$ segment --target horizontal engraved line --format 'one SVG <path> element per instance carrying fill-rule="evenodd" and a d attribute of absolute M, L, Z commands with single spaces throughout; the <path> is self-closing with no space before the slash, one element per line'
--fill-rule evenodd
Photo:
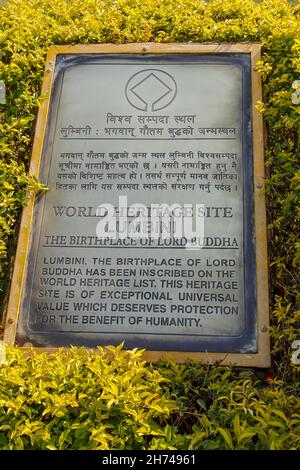
<path fill-rule="evenodd" d="M 111 248 L 115 248 L 126 249 L 130 248 L 135 249 L 187 249 L 186 245 L 182 247 L 172 246 L 168 246 L 166 247 L 162 246 L 158 247 L 154 246 L 127 246 L 109 245 L 105 246 L 97 245 L 82 246 L 78 245 L 42 245 L 43 248 L 54 248 L 52 247 L 61 248 L 107 248 L 105 249 Z M 217 250 L 224 249 L 237 250 L 240 248 L 238 247 L 201 247 L 201 249 L 219 249 Z M 188 247 L 191 249 L 196 249 L 199 247 Z"/>
<path fill-rule="evenodd" d="M 121 141 L 125 140 L 136 141 L 145 141 L 143 140 L 152 141 L 173 141 L 183 140 L 187 141 L 202 140 L 212 140 L 216 141 L 223 140 L 229 140 L 233 141 L 238 139 L 234 138 L 159 138 L 155 139 L 147 138 L 107 138 L 74 138 L 68 137 L 66 138 L 60 138 L 60 140 L 82 140 L 86 141 L 97 140 L 111 140 L 116 141 L 120 140 Z"/>

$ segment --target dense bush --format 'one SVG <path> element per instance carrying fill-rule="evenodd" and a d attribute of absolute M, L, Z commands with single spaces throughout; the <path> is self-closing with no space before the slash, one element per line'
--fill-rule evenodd
<path fill-rule="evenodd" d="M 173 398 L 179 410 L 165 414 L 166 402 L 158 409 L 152 409 L 141 390 L 135 390 L 136 409 L 145 410 L 145 430 L 140 432 L 134 417 L 128 412 L 126 389 L 118 406 L 114 403 L 109 407 L 102 390 L 106 381 L 93 384 L 92 378 L 105 369 L 103 360 L 82 352 L 62 353 L 48 363 L 45 357 L 33 357 L 27 362 L 16 350 L 10 353 L 10 365 L 1 370 L 1 407 L 0 447 L 56 447 L 89 445 L 93 446 L 136 447 L 201 447 L 282 448 L 299 446 L 296 436 L 296 428 L 299 423 L 299 407 L 297 369 L 291 362 L 292 341 L 299 338 L 300 314 L 299 310 L 300 212 L 300 172 L 299 167 L 300 145 L 300 106 L 292 103 L 292 82 L 300 79 L 300 5 L 280 0 L 214 0 L 207 2 L 199 0 L 17 0 L 10 0 L 0 12 L 0 77 L 7 85 L 7 103 L 0 106 L 0 250 L 2 298 L 5 291 L 10 255 L 16 239 L 16 225 L 27 188 L 40 187 L 26 172 L 31 150 L 33 126 L 37 110 L 47 48 L 53 44 L 156 41 L 163 42 L 234 42 L 259 41 L 263 47 L 262 60 L 256 65 L 264 83 L 264 102 L 256 104 L 264 115 L 267 132 L 266 160 L 271 294 L 271 339 L 275 380 L 256 384 L 252 372 L 245 378 L 227 368 L 208 369 L 199 365 L 178 366 L 162 364 L 151 370 L 137 364 L 133 366 L 144 387 L 147 376 L 147 393 L 158 393 L 158 400 Z M 122 391 L 121 379 L 136 373 L 125 369 L 119 376 L 115 374 L 116 386 Z M 177 378 L 170 383 L 151 382 L 150 378 L 173 375 Z M 75 393 L 74 382 L 88 393 L 89 401 Z M 116 357 L 108 370 L 119 370 Z M 61 415 L 55 415 L 56 406 L 64 408 Z M 99 409 L 106 413 L 105 417 L 99 418 Z M 90 419 L 83 432 L 82 422 Z M 158 435 L 150 434 L 156 428 Z"/>
<path fill-rule="evenodd" d="M 109 357 L 101 349 L 96 353 L 82 349 L 62 350 L 50 359 L 46 354 L 31 353 L 28 358 L 21 352 L 13 349 L 8 351 L 7 364 L 0 369 L 0 449 L 193 449 L 295 449 L 300 446 L 300 406 L 295 397 L 286 395 L 280 388 L 280 383 L 265 384 L 256 380 L 250 372 L 234 372 L 228 367 L 204 367 L 198 364 L 178 365 L 172 363 L 155 366 L 147 366 L 141 360 L 141 351 L 125 351 L 119 348 L 111 348 Z"/>

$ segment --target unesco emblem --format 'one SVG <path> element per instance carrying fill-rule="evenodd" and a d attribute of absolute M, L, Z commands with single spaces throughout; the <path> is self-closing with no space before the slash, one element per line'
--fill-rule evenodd
<path fill-rule="evenodd" d="M 177 90 L 177 86 L 173 77 L 168 73 L 158 69 L 148 69 L 135 73 L 128 81 L 125 88 L 125 96 L 130 105 L 141 111 L 148 112 L 153 112 L 161 110 L 165 108 L 172 103 L 176 96 Z"/>

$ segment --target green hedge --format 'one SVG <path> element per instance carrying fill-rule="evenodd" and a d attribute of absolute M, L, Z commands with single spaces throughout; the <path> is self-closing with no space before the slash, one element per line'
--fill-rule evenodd
<path fill-rule="evenodd" d="M 125 351 L 120 348 L 110 348 L 110 357 L 100 349 L 98 354 L 82 349 L 62 350 L 50 359 L 47 355 L 32 354 L 27 358 L 18 350 L 8 350 L 7 365 L 0 368 L 0 448 L 5 449 L 178 449 L 295 449 L 300 447 L 300 405 L 295 396 L 284 393 L 281 382 L 259 382 L 250 371 L 237 372 L 227 367 L 204 367 L 198 364 L 180 365 L 167 363 L 150 366 L 141 361 L 141 351 Z"/>
<path fill-rule="evenodd" d="M 264 83 L 264 102 L 257 104 L 259 110 L 264 113 L 268 139 L 266 153 L 270 282 L 271 286 L 271 332 L 274 380 L 263 386 L 253 383 L 252 372 L 246 380 L 229 369 L 207 369 L 201 366 L 191 365 L 184 366 L 158 365 L 155 373 L 165 376 L 176 373 L 177 379 L 170 384 L 162 383 L 160 393 L 173 398 L 180 410 L 172 417 L 150 414 L 146 419 L 153 420 L 165 433 L 164 437 L 140 438 L 136 427 L 133 433 L 132 443 L 125 441 L 128 446 L 204 446 L 262 448 L 282 448 L 299 446 L 294 429 L 299 418 L 299 383 L 296 366 L 291 363 L 292 342 L 299 337 L 300 313 L 299 308 L 300 214 L 300 172 L 299 167 L 300 145 L 300 106 L 292 104 L 292 82 L 300 79 L 300 4 L 290 4 L 284 0 L 269 0 L 258 2 L 251 0 L 213 0 L 205 3 L 199 0 L 17 0 L 11 0 L 0 11 L 0 79 L 5 81 L 7 88 L 7 103 L 0 106 L 0 256 L 1 266 L 0 279 L 1 297 L 5 295 L 10 257 L 15 248 L 17 223 L 21 207 L 25 202 L 26 190 L 41 187 L 26 172 L 31 153 L 32 137 L 47 49 L 51 44 L 158 41 L 163 42 L 236 42 L 259 41 L 263 47 L 262 60 L 256 65 Z M 65 417 L 56 416 L 52 425 L 42 415 L 44 403 L 31 405 L 37 398 L 30 384 L 37 377 L 44 381 L 40 364 L 47 365 L 47 360 L 34 357 L 29 363 L 12 351 L 12 364 L 0 372 L 16 379 L 16 384 L 11 391 L 1 382 L 4 429 L 0 430 L 0 446 L 45 446 L 47 439 L 37 442 L 38 437 L 23 437 L 8 428 L 7 417 L 15 416 L 14 426 L 22 422 L 22 426 L 39 429 L 39 421 L 49 423 L 49 446 L 78 446 L 82 434 L 74 428 L 64 444 L 64 438 L 59 442 L 59 433 L 65 431 Z M 69 360 L 71 369 L 84 361 L 98 361 L 76 352 Z M 253 433 L 258 421 L 262 430 L 238 442 L 239 424 L 247 432 Z M 56 391 L 58 397 L 72 387 L 71 372 L 66 372 L 68 380 L 61 391 Z M 58 355 L 51 363 L 53 377 L 57 374 L 62 355 Z M 85 407 L 94 406 L 82 400 L 76 406 L 82 419 Z M 183 397 L 188 397 L 193 407 L 193 419 L 188 420 L 189 406 Z M 108 445 L 121 446 L 116 430 L 114 445 L 108 437 Z M 21 375 L 25 381 L 24 396 L 16 397 L 22 391 Z M 29 403 L 24 407 L 16 408 L 19 401 Z M 185 384 L 181 378 L 180 373 L 189 378 Z M 89 390 L 89 384 L 84 382 L 83 389 Z M 90 435 L 81 438 L 86 442 L 90 440 Z M 145 399 L 137 393 L 136 401 Z M 12 408 L 3 405 L 5 401 L 11 403 Z M 69 414 L 66 424 L 73 420 Z M 193 371 L 196 375 L 195 381 L 191 378 Z M 91 428 L 98 425 L 94 419 Z"/>

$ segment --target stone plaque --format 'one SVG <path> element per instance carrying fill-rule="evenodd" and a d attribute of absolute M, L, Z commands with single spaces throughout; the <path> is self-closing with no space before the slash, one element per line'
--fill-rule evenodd
<path fill-rule="evenodd" d="M 268 365 L 268 306 L 263 176 L 262 123 L 254 105 L 260 97 L 259 81 L 254 70 L 255 62 L 259 57 L 259 46 L 149 45 L 52 47 L 49 52 L 42 94 L 46 96 L 39 114 L 31 170 L 50 190 L 35 195 L 24 211 L 8 313 L 6 339 L 23 346 L 29 343 L 36 347 L 50 348 L 73 345 L 92 346 L 125 343 L 125 347 L 147 348 L 147 358 L 172 357 L 179 359 L 221 360 L 248 365 Z"/>

